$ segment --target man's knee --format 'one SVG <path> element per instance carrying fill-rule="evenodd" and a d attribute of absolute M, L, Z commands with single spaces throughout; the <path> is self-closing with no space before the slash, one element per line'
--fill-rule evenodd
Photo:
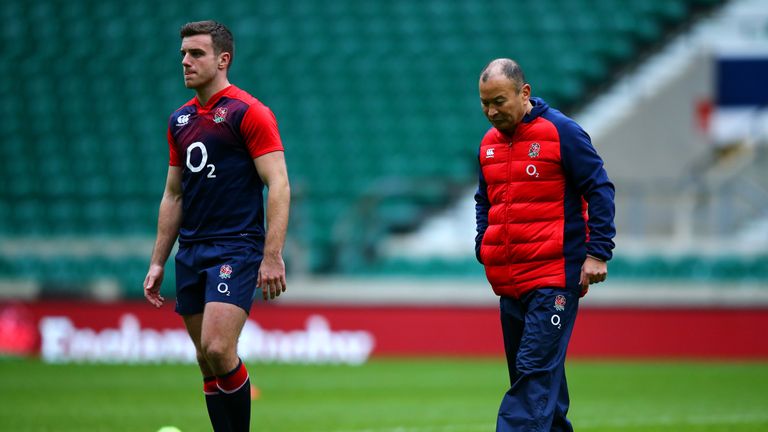
<path fill-rule="evenodd" d="M 219 339 L 211 339 L 213 340 L 203 341 L 202 345 L 203 355 L 206 360 L 211 366 L 218 367 L 224 366 L 236 357 L 236 350 L 234 346 L 226 341 Z"/>

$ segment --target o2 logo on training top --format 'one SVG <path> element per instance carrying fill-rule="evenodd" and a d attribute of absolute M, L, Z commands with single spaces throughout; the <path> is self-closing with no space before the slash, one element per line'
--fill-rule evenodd
<path fill-rule="evenodd" d="M 186 156 L 186 165 L 189 170 L 194 173 L 200 172 L 205 168 L 209 168 L 206 178 L 216 178 L 215 171 L 216 168 L 214 164 L 206 164 L 208 160 L 208 153 L 204 143 L 198 141 L 193 143 L 187 147 Z M 199 148 L 201 155 L 200 162 L 194 165 L 192 162 L 192 153 Z"/>
<path fill-rule="evenodd" d="M 220 272 L 219 277 L 222 279 L 229 279 L 231 276 L 233 270 L 231 266 L 226 264 L 220 267 Z"/>
<path fill-rule="evenodd" d="M 557 311 L 564 311 L 566 303 L 566 299 L 565 296 L 561 295 L 557 295 L 555 299 L 554 305 L 554 309 Z"/>

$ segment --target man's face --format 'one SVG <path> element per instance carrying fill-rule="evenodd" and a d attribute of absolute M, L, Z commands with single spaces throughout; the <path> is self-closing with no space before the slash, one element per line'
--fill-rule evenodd
<path fill-rule="evenodd" d="M 524 84 L 518 93 L 515 83 L 502 74 L 491 75 L 484 83 L 481 78 L 479 85 L 479 90 L 482 108 L 485 115 L 495 128 L 507 133 L 512 133 L 523 118 L 526 113 L 528 103 L 530 96 L 530 85 Z"/>
<path fill-rule="evenodd" d="M 184 83 L 187 88 L 197 89 L 210 83 L 216 76 L 219 71 L 223 70 L 222 61 L 227 60 L 223 58 L 228 53 L 215 54 L 210 34 L 201 34 L 185 37 L 182 40 L 181 49 L 182 63 L 184 75 Z"/>

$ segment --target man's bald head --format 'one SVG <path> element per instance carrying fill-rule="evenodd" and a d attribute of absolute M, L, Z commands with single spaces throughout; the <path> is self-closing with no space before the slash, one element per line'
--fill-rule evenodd
<path fill-rule="evenodd" d="M 524 117 L 533 108 L 530 102 L 531 86 L 527 84 L 521 68 L 515 61 L 503 58 L 491 61 L 482 71 L 479 82 L 479 92 L 481 104 L 484 113 L 495 128 L 511 136 Z"/>
<path fill-rule="evenodd" d="M 487 82 L 490 79 L 499 76 L 505 77 L 514 83 L 517 90 L 519 91 L 526 82 L 522 68 L 513 60 L 506 58 L 501 58 L 493 60 L 487 64 L 481 73 L 480 78 L 483 83 Z"/>

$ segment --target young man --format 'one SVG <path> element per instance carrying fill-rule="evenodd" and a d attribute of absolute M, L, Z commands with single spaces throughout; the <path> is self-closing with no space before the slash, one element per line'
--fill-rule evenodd
<path fill-rule="evenodd" d="M 573 431 L 567 417 L 569 399 L 564 367 L 566 351 L 577 312 L 579 298 L 585 294 L 590 284 L 604 281 L 614 245 L 614 189 L 588 136 L 574 121 L 549 106 L 541 99 L 531 97 L 531 88 L 518 64 L 508 59 L 497 59 L 488 64 L 481 74 L 479 82 L 480 97 L 484 113 L 493 126 L 482 139 L 478 156 L 480 167 L 479 187 L 475 196 L 477 231 L 475 250 L 495 293 L 500 296 L 501 321 L 511 386 L 502 400 L 497 419 L 497 431 Z"/>
<path fill-rule="evenodd" d="M 181 28 L 181 59 L 185 86 L 195 90 L 196 96 L 173 113 L 170 118 L 167 136 L 170 152 L 170 162 L 164 194 L 159 209 L 157 236 L 144 286 L 145 298 L 156 307 L 162 306 L 165 300 L 160 294 L 164 265 L 178 235 L 179 248 L 176 258 L 176 312 L 182 316 L 197 353 L 197 359 L 203 376 L 205 399 L 214 431 L 248 431 L 250 421 L 250 385 L 248 372 L 237 354 L 237 341 L 259 287 L 265 300 L 273 299 L 286 290 L 285 269 L 282 252 L 288 221 L 290 190 L 282 145 L 275 118 L 271 111 L 252 96 L 229 83 L 227 73 L 234 54 L 232 33 L 222 24 L 212 21 L 190 22 Z M 264 228 L 263 186 L 268 188 L 266 220 L 268 229 Z"/>

